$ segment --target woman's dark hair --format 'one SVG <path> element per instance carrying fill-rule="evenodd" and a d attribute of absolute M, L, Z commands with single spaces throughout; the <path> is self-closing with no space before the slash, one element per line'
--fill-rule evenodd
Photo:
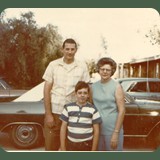
<path fill-rule="evenodd" d="M 109 64 L 112 68 L 112 72 L 111 76 L 115 73 L 117 66 L 117 64 L 112 58 L 106 57 L 102 58 L 97 62 L 97 71 L 99 72 L 100 67 L 105 66 L 103 65 Z"/>
<path fill-rule="evenodd" d="M 75 92 L 76 92 L 81 89 L 83 88 L 87 88 L 89 93 L 90 89 L 89 84 L 83 81 L 79 81 L 76 85 L 75 88 Z"/>
<path fill-rule="evenodd" d="M 62 47 L 64 48 L 65 47 L 65 43 L 68 43 L 75 44 L 76 50 L 77 48 L 77 44 L 74 39 L 70 38 L 66 39 L 63 43 Z"/>

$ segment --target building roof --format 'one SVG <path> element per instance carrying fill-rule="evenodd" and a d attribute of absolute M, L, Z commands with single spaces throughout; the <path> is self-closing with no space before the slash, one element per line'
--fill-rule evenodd
<path fill-rule="evenodd" d="M 139 59 L 136 59 L 129 62 L 130 64 L 141 63 L 143 62 L 156 60 L 160 59 L 160 55 L 154 55 L 156 56 L 147 57 Z"/>

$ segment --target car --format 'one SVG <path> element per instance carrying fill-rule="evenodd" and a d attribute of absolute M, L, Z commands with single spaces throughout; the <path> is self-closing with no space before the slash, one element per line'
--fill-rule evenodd
<path fill-rule="evenodd" d="M 155 100 L 160 101 L 160 79 L 158 78 L 120 78 L 116 80 L 121 83 L 121 84 L 125 92 L 126 92 L 133 97 L 137 98 L 138 99 L 142 99 Z"/>
<path fill-rule="evenodd" d="M 25 93 L 27 90 L 17 89 L 15 89 L 8 84 L 1 76 L 0 78 L 0 102 L 12 101 L 13 100 Z"/>
<path fill-rule="evenodd" d="M 44 82 L 41 83 L 11 102 L 6 102 L 0 103 L 0 132 L 6 132 L 10 134 L 10 138 L 13 143 L 17 148 L 26 149 L 33 148 L 37 146 L 44 141 L 43 130 L 44 113 L 45 113 L 44 107 L 43 96 L 43 92 Z M 135 99 L 129 95 L 130 94 L 125 93 L 125 105 L 126 111 L 124 119 L 124 148 L 131 148 L 137 146 L 137 147 L 141 146 L 145 148 L 152 148 L 156 149 L 160 144 L 160 102 L 151 100 L 145 100 Z"/>

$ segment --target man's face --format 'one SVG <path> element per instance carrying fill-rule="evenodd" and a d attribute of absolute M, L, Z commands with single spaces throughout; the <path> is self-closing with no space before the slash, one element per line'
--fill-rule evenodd
<path fill-rule="evenodd" d="M 64 59 L 66 61 L 73 61 L 74 59 L 75 54 L 77 50 L 76 45 L 73 43 L 65 43 L 65 45 L 63 49 Z"/>

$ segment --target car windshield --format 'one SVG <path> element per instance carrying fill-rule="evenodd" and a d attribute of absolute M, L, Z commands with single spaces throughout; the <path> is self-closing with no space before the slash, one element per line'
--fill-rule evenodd
<path fill-rule="evenodd" d="M 134 82 L 132 81 L 120 81 L 121 84 L 124 90 L 124 91 L 128 91 L 129 89 L 130 88 L 131 88 Z"/>
<path fill-rule="evenodd" d="M 34 87 L 30 90 L 25 93 L 16 99 L 12 101 L 14 102 L 20 102 L 24 101 L 22 102 L 31 101 L 39 101 L 43 99 L 43 92 L 44 82 L 43 82 L 38 85 Z"/>
<path fill-rule="evenodd" d="M 135 100 L 135 98 L 134 98 L 127 93 L 125 91 L 125 101 L 131 103 L 133 103 Z"/>

